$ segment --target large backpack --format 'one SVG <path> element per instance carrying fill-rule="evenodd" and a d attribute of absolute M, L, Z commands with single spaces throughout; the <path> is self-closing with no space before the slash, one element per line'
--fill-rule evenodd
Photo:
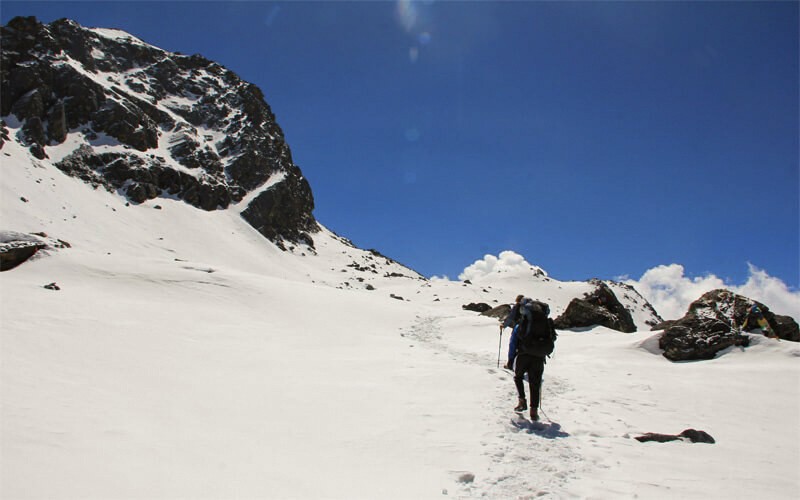
<path fill-rule="evenodd" d="M 557 335 L 552 320 L 549 316 L 549 306 L 543 302 L 526 299 L 520 303 L 517 334 L 518 338 L 518 349 L 520 353 L 527 354 L 542 358 L 546 358 L 553 352 Z"/>

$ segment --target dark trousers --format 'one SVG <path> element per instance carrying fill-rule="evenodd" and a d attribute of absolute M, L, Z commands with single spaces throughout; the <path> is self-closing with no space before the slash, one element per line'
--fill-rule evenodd
<path fill-rule="evenodd" d="M 524 385 L 524 374 L 528 372 L 528 380 L 531 394 L 530 403 L 530 408 L 538 408 L 540 401 L 540 391 L 545 362 L 544 358 L 535 357 L 528 354 L 519 354 L 516 359 L 514 382 L 520 399 L 526 399 Z"/>

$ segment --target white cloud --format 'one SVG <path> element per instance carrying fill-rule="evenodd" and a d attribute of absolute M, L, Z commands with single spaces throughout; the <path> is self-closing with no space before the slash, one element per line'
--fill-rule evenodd
<path fill-rule="evenodd" d="M 498 256 L 486 254 L 483 259 L 475 261 L 472 265 L 468 266 L 459 276 L 459 280 L 474 280 L 492 274 L 501 273 L 530 272 L 531 268 L 537 268 L 526 261 L 524 257 L 512 251 L 502 251 Z"/>
<path fill-rule="evenodd" d="M 737 293 L 750 297 L 763 303 L 769 307 L 771 311 L 777 314 L 788 315 L 800 321 L 800 291 L 792 291 L 779 279 L 768 275 L 766 271 L 760 269 L 749 263 L 749 276 L 747 282 L 743 285 L 734 289 Z"/>
<path fill-rule="evenodd" d="M 769 307 L 772 312 L 783 315 L 788 315 L 796 319 L 800 318 L 800 291 L 792 291 L 780 279 L 770 276 L 767 272 L 749 264 L 749 277 L 743 285 L 726 284 L 724 280 L 712 274 L 694 278 L 686 276 L 684 266 L 676 264 L 658 266 L 646 271 L 639 280 L 625 280 L 628 284 L 632 285 L 650 302 L 664 319 L 678 319 L 686 313 L 690 304 L 706 292 L 719 288 L 725 288 L 763 303 Z"/>

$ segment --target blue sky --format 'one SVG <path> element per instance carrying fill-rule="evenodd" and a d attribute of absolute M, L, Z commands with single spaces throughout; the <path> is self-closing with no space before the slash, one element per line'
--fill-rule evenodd
<path fill-rule="evenodd" d="M 3 2 L 0 7 L 3 25 L 16 15 L 35 15 L 44 23 L 66 16 L 86 26 L 120 28 L 166 50 L 208 56 L 260 87 L 284 131 L 295 161 L 310 181 L 316 200 L 316 217 L 328 227 L 365 248 L 375 248 L 425 274 L 455 277 L 476 259 L 512 249 L 560 280 L 638 276 L 657 265 L 681 264 L 689 276 L 712 274 L 739 284 L 748 278 L 750 263 L 796 289 L 800 283 L 798 44 L 798 2 L 171 2 Z"/>

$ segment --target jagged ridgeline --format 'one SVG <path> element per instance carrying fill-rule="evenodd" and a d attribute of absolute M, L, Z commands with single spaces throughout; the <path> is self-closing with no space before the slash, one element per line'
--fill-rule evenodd
<path fill-rule="evenodd" d="M 310 186 L 293 160 L 284 136 L 261 90 L 222 66 L 199 55 L 187 56 L 162 50 L 119 30 L 82 27 L 73 21 L 63 19 L 44 25 L 32 17 L 17 17 L 2 27 L 2 42 L 0 103 L 3 119 L 0 149 L 5 140 L 19 140 L 39 159 L 49 159 L 65 173 L 122 194 L 135 204 L 159 197 L 177 198 L 204 210 L 224 209 L 238 204 L 243 218 L 265 236 L 284 249 L 287 243 L 313 245 L 312 234 L 320 229 L 312 214 L 314 203 Z M 6 124 L 12 120 L 21 132 L 13 139 L 9 138 Z"/>

